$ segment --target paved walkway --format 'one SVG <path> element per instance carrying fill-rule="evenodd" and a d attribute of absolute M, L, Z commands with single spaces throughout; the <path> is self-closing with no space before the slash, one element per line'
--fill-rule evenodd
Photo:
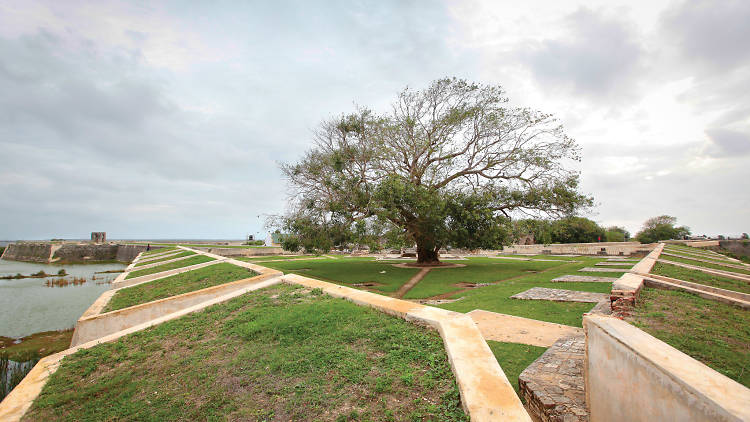
<path fill-rule="evenodd" d="M 609 300 L 609 294 L 577 291 L 560 289 L 555 289 L 538 287 L 534 287 L 530 289 L 512 296 L 513 299 L 536 300 L 543 300 L 567 302 L 577 302 L 596 303 Z"/>
<path fill-rule="evenodd" d="M 552 345 L 560 338 L 575 335 L 583 335 L 582 328 L 547 322 L 481 310 L 473 310 L 467 314 L 473 319 L 485 339 L 503 342 L 526 344 L 543 347 L 548 347 Z"/>
<path fill-rule="evenodd" d="M 611 283 L 617 279 L 614 277 L 588 276 L 578 275 L 563 275 L 565 276 L 558 277 L 551 280 L 551 282 L 609 282 Z"/>
<path fill-rule="evenodd" d="M 585 338 L 584 334 L 579 334 L 562 338 L 553 344 L 545 353 L 522 372 L 519 377 L 520 392 L 532 414 L 543 421 L 580 422 L 588 421 L 588 414 L 585 403 L 584 377 L 583 373 L 585 354 Z"/>

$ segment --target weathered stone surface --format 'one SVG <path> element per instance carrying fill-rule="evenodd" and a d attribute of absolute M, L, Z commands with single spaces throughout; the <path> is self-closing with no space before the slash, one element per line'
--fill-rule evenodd
<path fill-rule="evenodd" d="M 551 280 L 551 282 L 612 282 L 617 279 L 614 277 L 590 276 L 576 275 L 565 275 Z"/>
<path fill-rule="evenodd" d="M 540 420 L 544 422 L 562 422 L 566 421 L 579 422 L 588 421 L 588 413 L 586 409 L 583 370 L 584 366 L 585 336 L 581 335 L 575 335 L 559 339 L 545 353 L 522 372 L 519 377 L 520 392 L 527 404 L 528 409 Z"/>
<path fill-rule="evenodd" d="M 609 294 L 587 292 L 557 289 L 535 287 L 512 296 L 510 298 L 529 300 L 543 300 L 569 302 L 591 302 L 595 303 L 609 300 Z"/>
<path fill-rule="evenodd" d="M 580 272 L 626 272 L 629 270 L 627 269 L 610 268 L 592 267 L 585 267 L 578 270 Z"/>
<path fill-rule="evenodd" d="M 620 267 L 631 266 L 632 268 L 633 263 L 623 262 L 599 262 L 594 265 L 596 266 L 603 266 Z"/>

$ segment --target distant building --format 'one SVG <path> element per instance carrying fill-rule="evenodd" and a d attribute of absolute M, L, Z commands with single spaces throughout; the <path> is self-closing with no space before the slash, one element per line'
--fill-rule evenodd
<path fill-rule="evenodd" d="M 106 243 L 106 232 L 91 232 L 91 242 L 94 243 Z"/>

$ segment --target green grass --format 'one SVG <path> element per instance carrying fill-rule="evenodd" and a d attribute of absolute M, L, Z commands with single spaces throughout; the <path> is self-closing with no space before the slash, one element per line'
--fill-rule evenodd
<path fill-rule="evenodd" d="M 663 252 L 668 253 L 672 253 L 677 254 L 691 258 L 699 259 L 703 259 L 718 263 L 718 264 L 727 263 L 732 264 L 736 264 L 736 263 L 722 256 L 707 256 L 699 254 L 681 250 L 676 250 L 669 248 L 665 248 Z"/>
<path fill-rule="evenodd" d="M 478 257 L 454 262 L 467 266 L 459 268 L 449 268 L 433 269 L 413 288 L 405 295 L 404 299 L 414 299 L 427 298 L 461 290 L 464 288 L 454 284 L 462 282 L 473 283 L 490 283 L 545 270 L 564 264 L 565 261 L 556 262 L 520 261 Z"/>
<path fill-rule="evenodd" d="M 461 408 L 458 391 L 440 336 L 435 332 L 374 310 L 312 291 L 304 295 L 297 286 L 277 285 L 206 309 L 68 356 L 46 384 L 25 417 L 28 421 L 69 420 L 143 420 L 153 421 L 258 420 L 329 420 L 333 421 L 372 420 L 396 421 L 409 420 L 468 421 Z"/>
<path fill-rule="evenodd" d="M 164 247 L 152 249 L 149 251 L 143 252 L 141 256 L 143 257 L 146 256 L 154 255 L 160 253 L 166 252 L 171 250 L 175 250 L 178 248 L 175 246 L 171 246 L 169 247 Z"/>
<path fill-rule="evenodd" d="M 133 278 L 156 273 L 173 269 L 181 268 L 206 262 L 213 261 L 214 258 L 202 255 L 194 257 L 154 267 L 130 272 L 126 278 L 127 279 Z"/>
<path fill-rule="evenodd" d="M 145 265 L 153 264 L 155 263 L 164 261 L 178 258 L 188 256 L 195 255 L 195 252 L 189 251 L 183 251 L 183 252 L 161 258 L 155 259 L 151 261 L 141 262 L 137 263 L 133 268 Z"/>
<path fill-rule="evenodd" d="M 389 262 L 376 261 L 372 258 L 349 258 L 345 259 L 328 259 L 265 263 L 264 266 L 279 270 L 335 283 L 350 286 L 357 283 L 373 282 L 378 284 L 369 288 L 386 293 L 395 292 L 405 283 L 419 271 L 418 269 L 393 267 Z"/>
<path fill-rule="evenodd" d="M 206 267 L 126 288 L 117 291 L 103 311 L 108 312 L 124 308 L 206 288 L 238 280 L 252 277 L 258 274 L 253 271 L 228 263 L 220 263 Z"/>
<path fill-rule="evenodd" d="M 504 372 L 518 394 L 519 388 L 518 379 L 521 372 L 544 353 L 547 349 L 543 347 L 521 344 L 492 341 L 486 341 Z"/>
<path fill-rule="evenodd" d="M 480 309 L 580 327 L 582 323 L 582 314 L 589 311 L 595 304 L 562 302 L 517 300 L 509 297 L 534 287 L 543 287 L 604 293 L 610 293 L 611 283 L 560 282 L 552 284 L 551 279 L 568 274 L 580 275 L 584 274 L 611 277 L 613 281 L 623 273 L 581 273 L 576 270 L 585 266 L 592 266 L 603 257 L 577 257 L 571 260 L 558 262 L 543 262 L 503 260 L 490 258 L 473 258 L 453 262 L 467 264 L 465 268 L 446 268 L 433 270 L 411 290 L 417 289 L 416 293 L 407 294 L 407 298 L 418 295 L 427 295 L 438 292 L 453 291 L 451 285 L 462 281 L 477 283 L 496 281 L 521 271 L 520 277 L 500 282 L 493 286 L 485 286 L 454 294 L 450 298 L 464 297 L 459 301 L 438 306 L 442 308 L 464 313 L 476 309 Z M 367 288 L 388 294 L 395 291 L 417 273 L 418 269 L 393 267 L 390 262 L 376 261 L 372 258 L 348 258 L 264 263 L 267 267 L 349 286 L 355 283 L 376 282 L 381 284 Z M 523 268 L 544 271 L 539 273 L 525 273 Z M 427 278 L 435 274 L 435 282 Z M 419 286 L 427 280 L 424 287 Z"/>
<path fill-rule="evenodd" d="M 699 266 L 705 268 L 721 270 L 727 272 L 731 272 L 750 275 L 750 270 L 747 270 L 724 266 L 719 264 L 715 264 L 699 261 L 671 256 L 667 256 L 662 254 L 659 258 L 664 260 L 683 263 L 695 266 Z"/>
<path fill-rule="evenodd" d="M 270 256 L 260 256 L 240 257 L 234 258 L 242 261 L 251 262 L 255 262 L 273 260 L 305 259 L 316 258 L 321 257 L 319 255 L 274 255 Z"/>
<path fill-rule="evenodd" d="M 711 275 L 700 271 L 663 263 L 657 262 L 650 273 L 664 276 L 701 284 L 734 291 L 750 294 L 750 284 L 747 282 L 724 277 Z"/>
<path fill-rule="evenodd" d="M 640 301 L 629 319 L 633 324 L 657 338 L 700 361 L 710 367 L 750 388 L 750 312 L 728 305 L 708 300 L 686 292 L 662 290 L 646 288 L 641 292 Z"/>

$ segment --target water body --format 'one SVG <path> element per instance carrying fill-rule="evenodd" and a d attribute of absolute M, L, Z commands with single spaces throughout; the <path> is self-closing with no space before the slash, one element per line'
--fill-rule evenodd
<path fill-rule="evenodd" d="M 116 263 L 98 264 L 56 265 L 0 260 L 0 276 L 20 274 L 27 275 L 43 270 L 47 273 L 55 274 L 63 267 L 69 275 L 65 278 L 79 277 L 86 278 L 87 282 L 80 285 L 70 285 L 63 287 L 46 287 L 44 281 L 57 279 L 58 277 L 0 280 L 0 336 L 15 338 L 23 337 L 39 332 L 72 328 L 83 313 L 103 292 L 110 289 L 111 285 L 105 282 L 115 279 L 118 274 L 95 274 L 95 272 L 124 269 L 125 265 Z"/>
<path fill-rule="evenodd" d="M 39 360 L 37 357 L 27 361 L 18 362 L 4 358 L 0 355 L 0 401 L 16 387 L 30 371 Z"/>

